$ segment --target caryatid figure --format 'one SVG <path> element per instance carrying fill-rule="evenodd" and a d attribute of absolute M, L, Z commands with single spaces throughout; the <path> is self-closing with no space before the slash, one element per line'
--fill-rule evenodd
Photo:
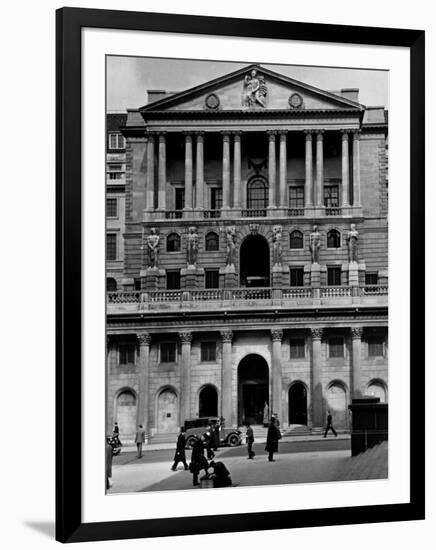
<path fill-rule="evenodd" d="M 348 252 L 349 262 L 358 262 L 358 232 L 355 227 L 355 224 L 351 224 L 350 229 L 347 236 L 348 246 Z"/>
<path fill-rule="evenodd" d="M 272 238 L 273 246 L 273 265 L 281 265 L 282 261 L 282 248 L 281 244 L 282 232 L 282 225 L 275 225 L 273 228 L 273 234 Z"/>
<path fill-rule="evenodd" d="M 159 245 L 160 237 L 156 228 L 151 228 L 150 233 L 147 237 L 147 246 L 148 264 L 150 268 L 154 268 L 158 267 L 159 257 Z"/>
<path fill-rule="evenodd" d="M 235 264 L 236 245 L 235 240 L 236 234 L 236 230 L 234 226 L 230 226 L 226 228 L 226 253 L 227 251 L 226 260 L 226 265 L 231 266 Z"/>
<path fill-rule="evenodd" d="M 311 260 L 313 264 L 319 264 L 320 255 L 321 239 L 321 235 L 318 230 L 318 226 L 314 224 L 312 233 L 310 234 L 309 243 L 309 247 L 311 254 Z"/>
<path fill-rule="evenodd" d="M 198 252 L 198 236 L 197 231 L 195 227 L 191 226 L 188 231 L 187 244 L 187 262 L 188 266 L 195 266 L 197 262 Z"/>

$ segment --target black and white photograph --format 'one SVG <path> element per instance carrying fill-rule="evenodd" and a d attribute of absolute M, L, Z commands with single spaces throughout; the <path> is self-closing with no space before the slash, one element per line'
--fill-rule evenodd
<path fill-rule="evenodd" d="M 204 490 L 236 491 L 241 487 L 388 479 L 388 413 L 391 372 L 389 361 L 389 248 L 388 215 L 389 71 L 359 67 L 347 68 L 107 55 L 106 60 L 106 434 L 106 495 L 138 492 Z"/>

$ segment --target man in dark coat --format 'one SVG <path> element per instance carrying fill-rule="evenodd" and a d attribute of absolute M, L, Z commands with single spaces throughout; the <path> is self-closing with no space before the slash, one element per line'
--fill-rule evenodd
<path fill-rule="evenodd" d="M 273 459 L 273 454 L 278 451 L 278 442 L 281 437 L 280 431 L 276 425 L 276 421 L 274 417 L 272 417 L 268 430 L 265 450 L 269 453 L 268 456 L 268 461 L 272 462 L 276 460 Z"/>
<path fill-rule="evenodd" d="M 254 441 L 254 433 L 252 428 L 248 423 L 246 433 L 246 439 L 248 450 L 248 459 L 252 459 L 255 455 L 254 450 L 253 452 L 252 448 Z"/>
<path fill-rule="evenodd" d="M 214 473 L 212 474 L 213 484 L 214 488 L 220 488 L 225 487 L 232 486 L 232 481 L 230 475 L 230 473 L 226 467 L 222 462 L 218 462 L 210 461 L 210 467 L 214 468 Z"/>
<path fill-rule="evenodd" d="M 193 475 L 193 486 L 199 485 L 198 478 L 199 472 L 204 468 L 206 475 L 208 472 L 209 464 L 204 454 L 204 437 L 197 438 L 192 448 L 190 469 Z"/>
<path fill-rule="evenodd" d="M 213 448 L 215 452 L 216 452 L 220 444 L 220 423 L 218 419 L 215 424 L 215 426 L 213 426 L 213 440 L 214 446 Z"/>
<path fill-rule="evenodd" d="M 337 433 L 332 424 L 332 416 L 330 410 L 328 410 L 327 413 L 327 423 L 324 435 L 324 438 L 326 438 L 329 430 L 331 430 L 335 436 L 336 437 L 337 437 Z"/>
<path fill-rule="evenodd" d="M 110 436 L 107 436 L 106 441 L 106 446 L 105 453 L 106 461 L 105 459 L 106 465 L 106 490 L 108 490 L 112 485 L 110 479 L 112 476 L 112 465 L 113 451 L 112 446 L 109 442 Z"/>
<path fill-rule="evenodd" d="M 179 462 L 182 462 L 185 470 L 188 470 L 188 466 L 186 461 L 186 457 L 185 450 L 186 445 L 185 428 L 181 427 L 179 435 L 177 441 L 175 454 L 174 459 L 174 463 L 171 469 L 174 471 L 176 470 Z"/>
<path fill-rule="evenodd" d="M 145 430 L 144 430 L 142 425 L 139 425 L 135 436 L 135 441 L 137 448 L 137 458 L 141 458 L 142 456 L 142 448 L 143 444 L 145 441 Z"/>
<path fill-rule="evenodd" d="M 213 459 L 215 455 L 213 450 L 214 446 L 214 440 L 213 431 L 210 425 L 209 425 L 206 430 L 205 434 L 204 435 L 204 442 L 207 452 L 207 456 L 208 460 L 209 460 Z"/>

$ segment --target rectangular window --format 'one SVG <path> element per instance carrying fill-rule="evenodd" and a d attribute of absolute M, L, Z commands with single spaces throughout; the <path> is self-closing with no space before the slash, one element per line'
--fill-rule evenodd
<path fill-rule="evenodd" d="M 112 172 L 117 172 L 122 171 L 122 164 L 120 164 L 110 163 L 108 166 L 109 171 Z"/>
<path fill-rule="evenodd" d="M 135 346 L 132 344 L 121 344 L 119 347 L 119 364 L 122 365 L 134 364 L 135 362 Z"/>
<path fill-rule="evenodd" d="M 291 186 L 293 187 L 289 187 L 289 207 L 292 208 L 303 208 L 304 206 L 304 186 L 297 186 L 299 187 Z"/>
<path fill-rule="evenodd" d="M 106 209 L 107 217 L 116 218 L 118 214 L 117 213 L 117 199 L 115 198 L 107 198 L 106 201 Z"/>
<path fill-rule="evenodd" d="M 339 186 L 335 185 L 324 185 L 324 206 L 330 208 L 335 208 L 339 207 Z"/>
<path fill-rule="evenodd" d="M 296 338 L 290 340 L 290 358 L 292 359 L 305 358 L 305 339 L 303 338 Z"/>
<path fill-rule="evenodd" d="M 383 338 L 381 337 L 370 337 L 368 340 L 368 356 L 371 357 L 382 357 L 384 354 Z"/>
<path fill-rule="evenodd" d="M 112 133 L 110 134 L 109 135 L 109 148 L 112 149 L 124 149 L 125 147 L 125 137 L 118 133 Z"/>
<path fill-rule="evenodd" d="M 176 361 L 176 343 L 170 342 L 168 343 L 161 343 L 160 348 L 160 362 L 163 363 L 175 363 Z"/>
<path fill-rule="evenodd" d="M 113 233 L 111 233 L 106 235 L 106 257 L 107 261 L 113 261 L 117 259 L 117 235 Z"/>
<path fill-rule="evenodd" d="M 120 172 L 109 172 L 109 179 L 112 180 L 121 180 L 123 176 L 124 175 Z"/>
<path fill-rule="evenodd" d="M 175 210 L 183 210 L 185 203 L 185 192 L 184 188 L 176 188 L 175 191 Z"/>
<path fill-rule="evenodd" d="M 215 269 L 207 269 L 205 272 L 205 288 L 208 289 L 219 288 L 219 270 Z"/>
<path fill-rule="evenodd" d="M 327 270 L 327 284 L 330 286 L 340 286 L 341 284 L 341 267 L 328 267 Z"/>
<path fill-rule="evenodd" d="M 341 337 L 333 337 L 329 339 L 329 357 L 334 358 L 343 358 L 344 356 L 344 339 Z"/>
<path fill-rule="evenodd" d="M 377 285 L 378 283 L 378 273 L 366 273 L 365 276 L 365 284 L 368 285 Z"/>
<path fill-rule="evenodd" d="M 222 206 L 222 188 L 221 188 L 216 187 L 211 189 L 211 200 L 210 202 L 211 210 L 220 210 Z"/>
<path fill-rule="evenodd" d="M 303 286 L 304 284 L 304 268 L 300 267 L 291 267 L 290 270 L 290 285 L 295 287 L 296 286 Z"/>
<path fill-rule="evenodd" d="M 166 277 L 167 289 L 170 290 L 176 290 L 180 289 L 180 270 L 168 270 L 166 273 Z"/>
<path fill-rule="evenodd" d="M 212 341 L 208 341 L 210 342 L 201 342 L 201 360 L 202 362 L 215 361 L 216 359 L 216 342 Z"/>

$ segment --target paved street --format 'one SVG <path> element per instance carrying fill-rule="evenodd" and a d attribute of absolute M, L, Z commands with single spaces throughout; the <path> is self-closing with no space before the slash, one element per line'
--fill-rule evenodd
<path fill-rule="evenodd" d="M 247 451 L 245 445 L 235 448 L 222 448 L 217 452 L 216 459 L 223 461 L 230 471 L 234 486 L 246 486 L 274 484 L 331 481 L 340 479 L 344 464 L 350 458 L 350 439 L 331 438 L 311 441 L 281 441 L 280 451 L 275 457 L 277 461 L 269 464 L 263 443 L 257 443 L 254 448 L 256 453 L 255 460 L 247 460 Z M 159 449 L 145 452 L 141 459 L 137 459 L 135 452 L 123 452 L 119 457 L 114 457 L 112 487 L 109 493 L 117 493 L 145 491 L 184 490 L 192 488 L 192 474 L 184 471 L 180 463 L 177 473 L 170 470 L 175 449 Z M 187 459 L 189 463 L 191 452 L 187 451 Z"/>

